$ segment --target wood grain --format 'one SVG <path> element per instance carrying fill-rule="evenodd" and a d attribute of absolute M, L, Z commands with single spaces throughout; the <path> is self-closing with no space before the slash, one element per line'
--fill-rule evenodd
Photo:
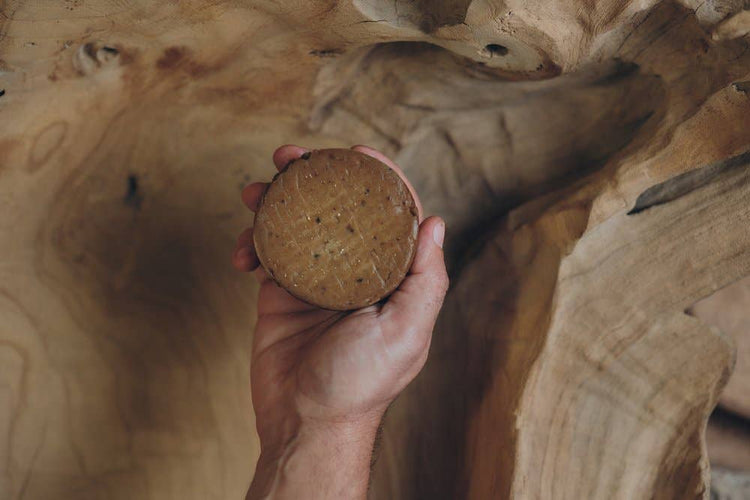
<path fill-rule="evenodd" d="M 750 150 L 750 53 L 740 1 L 610 1 L 406 2 L 134 1 L 89 0 L 49 3 L 10 0 L 0 7 L 0 498 L 180 498 L 242 498 L 258 454 L 249 392 L 248 359 L 256 284 L 228 268 L 233 239 L 252 219 L 238 200 L 243 184 L 272 178 L 271 152 L 282 142 L 321 148 L 367 143 L 384 150 L 403 167 L 421 195 L 427 212 L 445 216 L 453 286 L 441 316 L 426 369 L 389 411 L 372 488 L 373 498 L 687 498 L 708 496 L 705 421 L 728 374 L 733 352 L 723 336 L 683 312 L 696 302 L 748 274 L 748 168 L 721 173 L 683 196 L 628 217 L 639 196 L 653 186 Z"/>
<path fill-rule="evenodd" d="M 697 303 L 691 307 L 690 312 L 707 324 L 714 326 L 733 338 L 735 344 L 736 358 L 733 373 L 721 396 L 719 404 L 725 409 L 746 419 L 750 420 L 750 393 L 748 389 L 750 382 L 750 278 L 745 278 L 729 285 Z"/>

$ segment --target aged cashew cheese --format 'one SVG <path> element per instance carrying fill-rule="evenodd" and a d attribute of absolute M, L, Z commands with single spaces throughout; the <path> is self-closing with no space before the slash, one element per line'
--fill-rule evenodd
<path fill-rule="evenodd" d="M 313 151 L 292 162 L 277 174 L 265 193 L 255 219 L 254 242 L 261 265 L 278 284 L 300 299 L 323 308 L 338 310 L 356 309 L 375 303 L 392 293 L 406 276 L 415 255 L 418 226 L 417 207 L 409 189 L 396 172 L 378 160 L 362 153 L 347 149 L 325 149 Z"/>

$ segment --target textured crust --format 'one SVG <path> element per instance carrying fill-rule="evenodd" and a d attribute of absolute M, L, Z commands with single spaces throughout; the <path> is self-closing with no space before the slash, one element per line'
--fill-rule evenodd
<path fill-rule="evenodd" d="M 416 204 L 406 185 L 394 171 L 377 159 L 350 149 L 327 149 L 314 151 L 302 158 L 293 161 L 277 174 L 265 194 L 255 219 L 254 242 L 262 267 L 278 284 L 300 299 L 323 308 L 338 310 L 356 309 L 375 303 L 392 293 L 406 276 L 415 255 L 418 221 Z"/>

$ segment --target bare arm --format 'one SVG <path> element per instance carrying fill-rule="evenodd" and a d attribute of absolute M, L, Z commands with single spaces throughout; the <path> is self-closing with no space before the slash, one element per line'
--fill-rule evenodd
<path fill-rule="evenodd" d="M 442 248 L 445 226 L 437 216 L 421 220 L 415 259 L 406 279 L 385 303 L 345 313 L 319 309 L 294 298 L 268 278 L 260 268 L 252 243 L 252 228 L 240 234 L 233 258 L 234 267 L 244 271 L 254 271 L 261 284 L 258 302 L 258 320 L 254 337 L 251 370 L 253 404 L 262 451 L 247 499 L 285 499 L 366 498 L 372 449 L 379 423 L 387 407 L 420 370 L 425 363 L 435 322 L 448 286 Z M 274 153 L 274 163 L 280 168 L 307 150 L 296 146 L 283 146 Z M 254 183 L 244 189 L 243 199 L 250 209 L 256 210 L 266 184 Z M 404 176 L 399 168 L 380 153 L 369 148 L 358 146 L 358 150 L 376 157 Z"/>
<path fill-rule="evenodd" d="M 378 423 L 373 420 L 353 423 L 339 424 L 332 426 L 314 427 L 300 426 L 281 444 L 263 449 L 247 499 L 252 500 L 264 498 L 332 498 L 365 499 L 369 480 L 371 455 Z"/>

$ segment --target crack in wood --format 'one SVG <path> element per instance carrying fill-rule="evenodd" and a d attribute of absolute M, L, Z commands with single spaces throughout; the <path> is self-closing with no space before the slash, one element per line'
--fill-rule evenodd
<path fill-rule="evenodd" d="M 139 188 L 139 180 L 137 175 L 132 174 L 127 177 L 127 184 L 126 193 L 124 199 L 125 204 L 132 207 L 137 210 L 140 210 L 143 199 L 143 196 Z"/>
<path fill-rule="evenodd" d="M 649 188 L 639 195 L 634 206 L 626 215 L 635 215 L 657 205 L 665 204 L 683 196 L 711 182 L 718 176 L 739 167 L 750 167 L 750 150 L 738 155 L 679 175 Z"/>

